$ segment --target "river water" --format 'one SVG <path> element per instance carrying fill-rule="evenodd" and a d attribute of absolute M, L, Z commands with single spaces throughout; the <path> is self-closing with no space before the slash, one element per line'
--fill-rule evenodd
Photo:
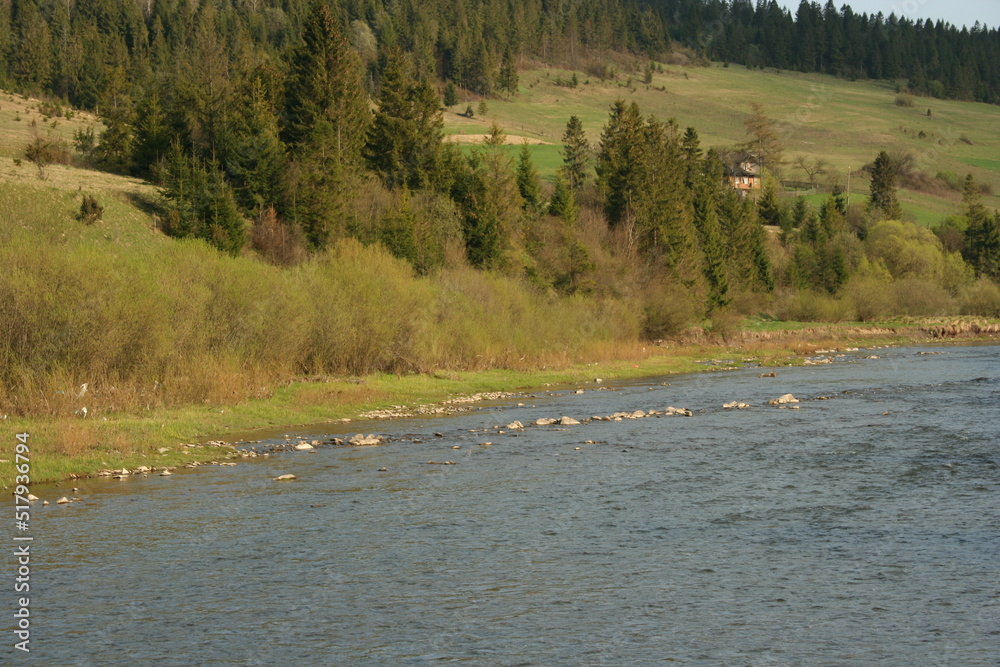
<path fill-rule="evenodd" d="M 755 368 L 662 378 L 620 385 L 590 383 L 522 396 L 456 416 L 349 425 L 392 438 L 386 446 L 297 452 L 140 480 L 80 480 L 82 503 L 35 508 L 32 517 L 32 663 L 50 665 L 395 665 L 452 663 L 502 665 L 999 665 L 1000 644 L 1000 346 L 861 350 L 822 366 L 782 368 L 770 379 Z M 690 408 L 694 417 L 675 416 L 498 431 L 496 425 L 566 415 L 577 418 L 669 406 Z M 796 411 L 768 406 L 767 401 L 788 392 L 803 400 Z M 50 500 L 69 491 L 65 487 L 34 492 Z M 722 410 L 723 402 L 748 402 L 749 410 Z M 293 483 L 271 480 L 285 472 L 299 476 Z"/>

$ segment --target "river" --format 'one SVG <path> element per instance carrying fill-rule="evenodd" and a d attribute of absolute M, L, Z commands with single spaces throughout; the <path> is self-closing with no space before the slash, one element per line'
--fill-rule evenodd
<path fill-rule="evenodd" d="M 385 435 L 391 442 L 379 447 L 328 447 L 136 480 L 88 479 L 35 493 L 51 500 L 76 485 L 84 502 L 35 508 L 32 515 L 32 664 L 52 665 L 643 665 L 1000 665 L 1000 346 L 868 349 L 832 357 L 833 364 L 779 369 L 771 379 L 755 368 L 656 378 L 624 384 L 590 382 L 516 397 L 455 416 L 350 424 L 349 429 Z M 659 416 L 566 426 L 530 426 L 538 418 L 662 410 L 669 406 L 689 408 L 694 416 Z M 788 392 L 802 401 L 781 409 L 766 402 Z M 496 429 L 516 420 L 530 425 L 522 430 Z M 745 401 L 749 409 L 725 410 L 728 401 Z M 271 479 L 287 472 L 299 477 L 290 483 Z M 305 432 L 309 437 L 330 432 L 327 426 Z"/>

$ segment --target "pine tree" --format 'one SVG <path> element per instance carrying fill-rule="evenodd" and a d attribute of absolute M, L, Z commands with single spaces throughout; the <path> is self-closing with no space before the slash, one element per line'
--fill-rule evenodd
<path fill-rule="evenodd" d="M 578 210 L 573 192 L 564 179 L 561 174 L 557 174 L 556 179 L 555 188 L 549 203 L 549 214 L 562 218 L 566 223 L 571 224 L 575 223 L 578 215 Z"/>
<path fill-rule="evenodd" d="M 504 52 L 499 71 L 498 77 L 497 88 L 507 94 L 508 98 L 516 94 L 518 90 L 518 76 L 516 64 L 513 56 L 509 47 Z"/>
<path fill-rule="evenodd" d="M 902 212 L 896 195 L 895 170 L 892 160 L 885 151 L 881 151 L 875 161 L 872 172 L 871 189 L 871 196 L 868 206 L 869 210 L 877 211 L 886 218 L 896 220 L 901 218 Z"/>
<path fill-rule="evenodd" d="M 596 166 L 598 192 L 602 200 L 609 224 L 613 226 L 629 220 L 634 212 L 634 205 L 638 192 L 638 161 L 643 123 L 637 104 L 626 105 L 623 100 L 617 100 L 612 107 L 610 117 L 603 131 Z"/>
<path fill-rule="evenodd" d="M 762 166 L 768 169 L 775 170 L 779 169 L 782 163 L 784 149 L 774 123 L 764 112 L 763 106 L 755 102 L 751 102 L 752 113 L 744 122 L 747 136 L 747 140 L 741 147 L 746 151 L 756 156 Z"/>
<path fill-rule="evenodd" d="M 780 226 L 781 222 L 781 209 L 778 200 L 774 184 L 770 182 L 765 187 L 763 194 L 758 202 L 758 213 L 763 224 L 773 226 Z"/>
<path fill-rule="evenodd" d="M 580 117 L 574 115 L 570 117 L 563 138 L 563 149 L 562 153 L 563 161 L 562 171 L 570 187 L 574 190 L 580 190 L 585 182 L 590 167 L 591 157 L 591 147 L 586 137 Z"/>
<path fill-rule="evenodd" d="M 526 211 L 534 212 L 538 211 L 541 205 L 541 188 L 538 173 L 533 163 L 531 150 L 526 141 L 522 146 L 517 165 L 516 179 L 517 185 L 524 203 L 524 207 Z"/>
<path fill-rule="evenodd" d="M 289 147 L 293 162 L 286 179 L 285 207 L 290 217 L 301 226 L 311 246 L 319 249 L 344 225 L 341 216 L 343 202 L 350 194 L 350 184 L 359 168 L 370 114 L 360 76 L 360 62 L 343 37 L 329 8 L 322 0 L 315 0 L 303 28 L 303 41 L 292 53 L 289 65 L 290 71 L 285 94 L 285 113 L 282 137 Z"/>
<path fill-rule="evenodd" d="M 251 74 L 241 85 L 236 97 L 238 112 L 228 142 L 225 160 L 226 170 L 234 186 L 238 199 L 245 209 L 259 214 L 280 204 L 283 195 L 282 180 L 286 165 L 286 149 L 279 137 L 279 125 L 273 101 L 265 83 L 259 75 Z"/>
<path fill-rule="evenodd" d="M 443 103 L 448 108 L 455 106 L 459 101 L 455 84 L 449 80 L 445 86 Z"/>
<path fill-rule="evenodd" d="M 968 224 L 965 234 L 966 240 L 964 255 L 977 273 L 994 279 L 1000 279 L 1000 211 L 991 217 L 982 203 L 979 190 L 971 174 L 966 177 L 963 192 L 963 201 L 965 205 Z"/>

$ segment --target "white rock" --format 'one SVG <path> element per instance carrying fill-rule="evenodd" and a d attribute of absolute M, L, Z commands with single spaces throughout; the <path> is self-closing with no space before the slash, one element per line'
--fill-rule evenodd
<path fill-rule="evenodd" d="M 67 504 L 73 502 L 70 500 L 65 496 L 60 498 L 55 502 L 58 504 Z"/>
<path fill-rule="evenodd" d="M 522 429 L 525 427 L 520 421 L 514 421 L 507 425 L 505 428 L 509 430 Z"/>
<path fill-rule="evenodd" d="M 555 424 L 557 420 L 548 418 L 540 418 L 535 421 L 535 425 L 541 426 L 545 426 Z"/>
<path fill-rule="evenodd" d="M 29 493 L 27 497 L 28 500 L 31 501 L 36 501 L 40 499 L 38 497 L 34 495 Z"/>
<path fill-rule="evenodd" d="M 314 449 L 314 445 L 307 443 L 300 443 L 295 446 L 295 450 L 309 450 Z"/>
<path fill-rule="evenodd" d="M 799 403 L 799 400 L 789 393 L 782 396 L 776 399 L 771 399 L 769 402 L 770 405 L 782 405 L 795 403 Z"/>
<path fill-rule="evenodd" d="M 282 474 L 272 479 L 275 481 L 290 481 L 298 478 L 293 474 Z"/>
<path fill-rule="evenodd" d="M 561 425 L 579 425 L 580 422 L 572 418 L 564 416 L 559 419 L 557 423 Z"/>
<path fill-rule="evenodd" d="M 167 447 L 161 447 L 157 450 L 159 454 L 163 454 L 168 452 L 171 450 Z"/>
<path fill-rule="evenodd" d="M 168 476 L 172 475 L 172 472 L 168 470 L 165 470 L 160 473 L 160 476 Z"/>
<path fill-rule="evenodd" d="M 585 392 L 585 390 L 581 389 L 579 389 L 575 391 L 575 394 L 584 394 Z"/>

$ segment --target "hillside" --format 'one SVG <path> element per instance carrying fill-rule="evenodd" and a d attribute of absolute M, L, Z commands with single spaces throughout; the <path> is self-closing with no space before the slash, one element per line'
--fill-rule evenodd
<path fill-rule="evenodd" d="M 468 101 L 463 100 L 446 115 L 446 132 L 480 134 L 493 118 L 511 134 L 548 142 L 531 148 L 541 172 L 551 178 L 561 161 L 558 155 L 567 119 L 572 115 L 580 116 L 592 144 L 597 144 L 611 104 L 618 98 L 637 102 L 645 113 L 664 119 L 674 117 L 682 127 L 694 126 L 706 146 L 731 146 L 746 139 L 743 122 L 749 114 L 750 102 L 759 102 L 778 125 L 785 148 L 785 179 L 807 181 L 806 174 L 791 163 L 797 155 L 828 160 L 831 173 L 820 182 L 833 178 L 846 189 L 848 170 L 852 171 L 851 193 L 868 195 L 867 175 L 858 173 L 861 167 L 871 162 L 880 150 L 907 151 L 914 155 L 916 168 L 933 179 L 939 172 L 951 172 L 961 177 L 968 173 L 1000 195 L 1000 106 L 916 97 L 912 107 L 897 106 L 895 89 L 890 84 L 866 81 L 853 82 L 827 75 L 755 70 L 718 64 L 711 67 L 667 66 L 648 86 L 641 83 L 642 72 L 635 73 L 631 88 L 626 85 L 630 77 L 623 75 L 615 81 L 602 81 L 577 71 L 578 87 L 557 86 L 556 80 L 569 81 L 573 71 L 543 67 L 521 72 L 518 95 L 510 99 L 488 99 L 489 117 L 468 119 L 461 115 Z M 904 210 L 924 225 L 932 225 L 960 211 L 961 193 L 938 190 L 928 193 L 903 190 L 900 194 Z M 988 209 L 1000 208 L 1000 196 L 983 198 Z M 469 97 L 474 108 L 479 97 Z"/>

